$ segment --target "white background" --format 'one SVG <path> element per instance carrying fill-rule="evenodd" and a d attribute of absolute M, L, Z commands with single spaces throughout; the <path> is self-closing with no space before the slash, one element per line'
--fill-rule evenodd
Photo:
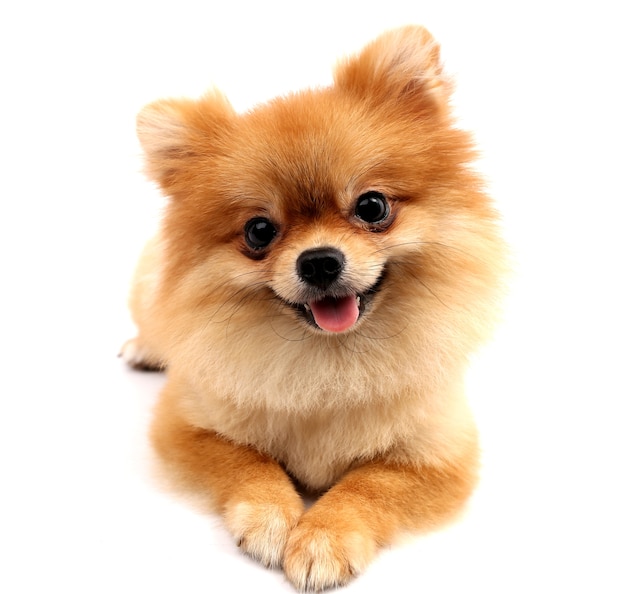
<path fill-rule="evenodd" d="M 133 118 L 143 104 L 162 96 L 196 96 L 215 83 L 240 110 L 276 94 L 329 81 L 333 62 L 391 26 L 415 22 L 426 24 L 441 41 L 449 71 L 456 76 L 458 112 L 463 124 L 475 130 L 487 175 L 515 253 L 516 270 L 504 322 L 493 343 L 477 357 L 467 385 L 483 435 L 484 477 L 464 518 L 454 526 L 385 552 L 347 592 L 625 592 L 625 378 L 624 204 L 626 191 L 624 60 L 626 53 L 619 2 L 358 2 L 106 2 L 8 2 L 0 7 L 0 326 L 2 371 L 0 393 L 0 592 L 132 593 L 291 592 L 280 572 L 266 570 L 240 555 L 219 522 L 160 489 L 151 479 L 146 427 L 162 377 L 129 372 L 116 357 L 119 346 L 133 331 L 125 306 L 127 284 L 139 249 L 153 229 L 162 200 L 142 176 Z"/>

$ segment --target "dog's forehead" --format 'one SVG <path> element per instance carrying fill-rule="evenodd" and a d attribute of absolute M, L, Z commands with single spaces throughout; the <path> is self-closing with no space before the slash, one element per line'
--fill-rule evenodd
<path fill-rule="evenodd" d="M 332 176 L 321 165 L 314 163 L 301 162 L 293 167 L 281 165 L 266 173 L 271 180 L 269 189 L 272 201 L 287 216 L 310 219 L 315 218 L 333 211 L 340 211 L 345 193 L 342 189 L 341 176 Z"/>
<path fill-rule="evenodd" d="M 357 169 L 350 157 L 337 118 L 329 114 L 308 109 L 297 109 L 292 100 L 285 99 L 267 106 L 257 114 L 251 114 L 247 126 L 243 129 L 240 156 L 245 169 L 255 181 L 257 187 L 263 187 L 273 200 L 279 202 L 283 210 L 309 216 L 315 216 L 334 208 L 340 208 L 341 199 Z"/>

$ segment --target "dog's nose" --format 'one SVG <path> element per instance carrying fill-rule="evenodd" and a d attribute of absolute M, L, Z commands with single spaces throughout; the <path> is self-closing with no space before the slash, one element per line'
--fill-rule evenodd
<path fill-rule="evenodd" d="M 297 271 L 300 278 L 309 285 L 322 289 L 327 289 L 343 270 L 345 262 L 345 258 L 342 252 L 334 248 L 319 248 L 303 251 L 297 259 L 296 265 Z"/>

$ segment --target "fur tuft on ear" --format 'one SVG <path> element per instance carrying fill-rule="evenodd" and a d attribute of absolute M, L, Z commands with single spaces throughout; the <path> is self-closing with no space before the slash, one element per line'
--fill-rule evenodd
<path fill-rule="evenodd" d="M 165 154 L 174 148 L 186 144 L 186 127 L 183 116 L 184 104 L 189 102 L 170 100 L 162 100 L 150 104 L 144 107 L 137 117 L 137 134 L 143 149 L 149 158 Z"/>
<path fill-rule="evenodd" d="M 419 26 L 407 26 L 386 32 L 365 47 L 360 53 L 345 60 L 336 67 L 334 79 L 337 87 L 375 102 L 398 102 L 424 106 L 424 101 L 437 110 L 446 110 L 451 88 L 449 80 L 445 77 L 441 63 L 439 46 L 427 29 Z"/>
<path fill-rule="evenodd" d="M 145 106 L 137 118 L 137 134 L 145 154 L 146 172 L 149 177 L 161 185 L 166 192 L 173 192 L 183 170 L 189 169 L 190 161 L 209 157 L 218 150 L 219 142 L 234 115 L 231 105 L 223 95 L 213 92 L 196 101 L 183 99 L 158 101 Z"/>

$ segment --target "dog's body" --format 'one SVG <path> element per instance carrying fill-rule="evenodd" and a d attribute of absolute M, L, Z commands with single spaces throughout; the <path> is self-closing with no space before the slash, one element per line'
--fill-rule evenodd
<path fill-rule="evenodd" d="M 470 137 L 454 127 L 448 108 L 449 89 L 440 67 L 437 45 L 423 28 L 409 27 L 386 34 L 337 68 L 334 86 L 281 98 L 238 116 L 223 97 L 215 93 L 198 101 L 169 101 L 149 105 L 139 117 L 139 135 L 146 154 L 147 171 L 170 198 L 160 235 L 149 244 L 139 265 L 131 306 L 140 334 L 123 349 L 126 359 L 135 366 L 168 367 L 168 381 L 156 410 L 152 436 L 157 451 L 184 479 L 206 493 L 243 549 L 266 564 L 280 565 L 298 589 L 320 589 L 344 582 L 365 567 L 377 549 L 401 532 L 423 530 L 454 515 L 472 491 L 477 470 L 477 436 L 462 390 L 467 357 L 485 338 L 492 326 L 503 252 L 490 203 L 476 174 L 468 166 L 473 157 Z M 313 492 L 325 492 L 306 513 L 291 479 Z"/>

